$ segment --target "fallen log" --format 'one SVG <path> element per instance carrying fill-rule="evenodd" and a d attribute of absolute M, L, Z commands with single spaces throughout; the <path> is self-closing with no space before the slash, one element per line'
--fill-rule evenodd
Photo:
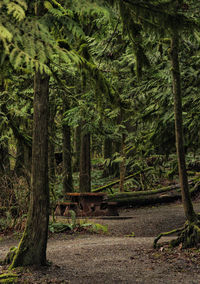
<path fill-rule="evenodd" d="M 96 188 L 97 189 L 92 189 L 92 192 L 101 192 L 107 189 L 108 189 L 112 192 L 110 193 L 113 193 L 112 188 L 115 185 L 119 183 L 120 183 L 120 179 L 117 180 L 103 186 Z M 149 170 L 153 168 L 152 167 L 148 167 L 150 168 L 147 168 L 143 170 L 139 171 L 128 176 L 126 176 L 124 180 L 127 180 L 142 173 L 144 173 L 144 172 Z"/>
<path fill-rule="evenodd" d="M 118 206 L 139 206 L 150 205 L 154 204 L 171 202 L 182 199 L 181 198 L 181 193 L 180 186 L 181 185 L 177 184 L 175 185 L 166 187 L 154 190 L 135 192 L 124 192 L 112 194 L 107 195 L 107 200 L 110 202 L 117 202 Z M 191 189 L 190 191 L 192 196 L 193 196 L 200 190 L 199 181 L 196 184 L 195 179 L 194 179 L 189 182 Z"/>

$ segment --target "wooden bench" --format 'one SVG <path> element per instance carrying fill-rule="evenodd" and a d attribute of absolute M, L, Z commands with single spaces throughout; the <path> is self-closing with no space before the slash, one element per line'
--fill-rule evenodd
<path fill-rule="evenodd" d="M 119 216 L 118 210 L 118 206 L 117 202 L 108 202 L 104 201 L 106 202 L 102 202 L 101 207 L 102 210 L 105 210 L 105 215 L 108 216 Z"/>
<path fill-rule="evenodd" d="M 80 193 L 74 192 L 76 193 L 67 193 L 67 198 L 74 202 L 78 203 L 78 205 L 77 216 L 81 216 L 85 217 L 90 216 L 98 216 L 103 214 L 104 213 L 100 208 L 101 204 L 104 200 L 107 194 L 103 193 L 102 193 L 83 192 Z"/>
<path fill-rule="evenodd" d="M 77 202 L 61 202 L 57 204 L 55 211 L 55 216 L 67 216 L 71 215 L 69 214 L 69 210 L 73 210 L 73 211 L 77 212 L 78 204 Z"/>
<path fill-rule="evenodd" d="M 67 198 L 72 200 L 65 202 L 61 202 L 57 204 L 55 211 L 55 215 L 58 216 L 66 216 L 70 217 L 70 212 L 68 211 L 72 210 L 75 211 L 77 217 L 85 217 L 106 216 L 117 216 L 119 215 L 117 209 L 117 202 L 108 202 L 106 199 L 106 194 L 104 193 L 93 193 L 89 192 L 91 193 L 67 193 Z"/>

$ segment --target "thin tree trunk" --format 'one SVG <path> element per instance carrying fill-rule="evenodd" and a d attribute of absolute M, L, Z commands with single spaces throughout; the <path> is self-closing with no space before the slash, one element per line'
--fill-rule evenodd
<path fill-rule="evenodd" d="M 123 192 L 124 190 L 124 185 L 126 170 L 126 162 L 125 145 L 125 134 L 122 134 L 121 149 L 121 155 L 122 161 L 120 163 L 120 182 L 119 184 L 120 192 Z"/>
<path fill-rule="evenodd" d="M 64 122 L 62 127 L 63 141 L 63 191 L 64 197 L 67 192 L 73 192 L 73 187 L 72 168 L 72 162 L 71 143 L 71 130 L 70 126 L 65 123 Z M 69 108 L 68 102 L 67 102 L 65 98 L 63 100 L 63 105 L 64 107 L 63 112 L 67 111 Z"/>
<path fill-rule="evenodd" d="M 49 175 L 49 180 L 51 184 L 53 184 L 55 180 L 55 150 L 54 141 L 53 141 L 55 138 L 55 124 L 54 120 L 56 113 L 55 101 L 54 100 L 50 102 L 49 103 L 49 123 L 48 127 L 49 131 L 49 143 L 48 147 L 49 147 L 48 159 Z"/>
<path fill-rule="evenodd" d="M 73 170 L 74 172 L 78 172 L 80 168 L 80 155 L 81 139 L 81 126 L 79 126 L 75 128 L 74 137 L 74 157 Z"/>
<path fill-rule="evenodd" d="M 184 148 L 183 138 L 182 115 L 182 103 L 181 88 L 181 84 L 178 53 L 179 51 L 179 37 L 178 32 L 174 29 L 171 41 L 171 54 L 172 72 L 173 88 L 174 102 L 175 124 L 176 146 L 178 160 L 179 178 L 181 187 L 182 195 L 182 200 L 185 213 L 186 217 L 188 221 L 192 222 L 196 219 L 196 215 L 194 211 L 189 190 L 187 174 L 186 168 Z"/>
<path fill-rule="evenodd" d="M 90 148 L 90 134 L 88 133 L 86 134 L 82 133 L 81 138 L 81 144 L 80 163 L 80 183 L 79 188 L 80 186 L 80 192 L 90 192 L 91 190 L 91 167 Z"/>
<path fill-rule="evenodd" d="M 34 87 L 34 117 L 33 134 L 32 157 L 32 174 L 31 195 L 26 227 L 21 241 L 14 257 L 11 267 L 23 266 L 36 264 L 39 265 L 46 265 L 46 251 L 48 230 L 49 212 L 49 197 L 48 174 L 48 104 L 49 82 L 49 77 L 46 75 L 42 75 L 38 72 L 35 76 Z"/>

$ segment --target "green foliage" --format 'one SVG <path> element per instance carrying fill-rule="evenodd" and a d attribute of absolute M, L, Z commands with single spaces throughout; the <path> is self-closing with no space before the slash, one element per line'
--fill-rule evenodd
<path fill-rule="evenodd" d="M 12 261 L 15 255 L 17 248 L 18 247 L 12 247 L 8 250 L 10 251 L 8 252 L 4 261 L 4 264 L 10 264 Z M 15 275 L 11 276 L 14 277 L 14 276 Z"/>
<path fill-rule="evenodd" d="M 49 231 L 52 233 L 59 233 L 67 231 L 71 229 L 70 226 L 70 224 L 66 224 L 61 222 L 49 222 Z"/>
<path fill-rule="evenodd" d="M 73 210 L 70 210 L 69 212 L 71 216 L 69 220 L 67 220 L 67 223 L 63 221 L 61 222 L 50 222 L 49 225 L 49 231 L 52 233 L 60 233 L 68 231 L 73 232 L 79 232 L 83 230 L 84 230 L 95 233 L 107 233 L 108 231 L 108 230 L 107 226 L 104 226 L 100 224 L 88 222 L 87 220 L 82 220 L 77 219 L 76 214 Z"/>
<path fill-rule="evenodd" d="M 14 283 L 17 283 L 18 281 L 18 276 L 17 274 L 12 272 L 7 272 L 9 273 L 4 273 L 0 275 L 0 282 L 3 283 L 12 283 L 10 284 Z"/>
<path fill-rule="evenodd" d="M 51 19 L 47 13 L 45 18 L 37 18 L 37 20 L 32 16 L 26 15 L 25 17 L 26 2 L 22 1 L 18 1 L 18 4 L 8 1 L 6 5 L 2 3 L 2 6 L 6 6 L 6 13 L 0 13 L 0 15 L 4 20 L 4 25 L 0 23 L 0 28 L 1 32 L 0 41 L 3 45 L 3 50 L 1 54 L 0 53 L 2 65 L 5 60 L 5 55 L 8 57 L 10 62 L 15 69 L 22 69 L 26 68 L 29 72 L 38 71 L 41 73 L 51 74 L 51 70 L 49 67 L 49 62 L 54 63 L 57 59 L 61 62 L 68 62 L 71 60 L 78 60 L 76 55 L 60 48 L 55 38 L 52 34 L 49 25 Z M 54 17 L 58 16 L 61 8 L 59 4 L 58 7 L 54 9 Z M 51 3 L 47 1 L 44 3 L 47 5 Z M 68 17 L 70 13 L 63 15 Z M 10 14 L 14 17 L 10 19 Z"/>
<path fill-rule="evenodd" d="M 125 236 L 128 237 L 135 237 L 135 233 L 133 232 L 130 234 Z"/>
<path fill-rule="evenodd" d="M 123 133 L 126 137 L 125 141 L 126 167 L 127 173 L 141 172 L 125 184 L 125 190 L 138 190 L 150 189 L 159 183 L 162 179 L 176 177 L 177 171 L 177 164 L 175 158 L 175 148 L 174 121 L 169 56 L 170 31 L 174 25 L 182 32 L 180 58 L 181 74 L 182 78 L 185 143 L 188 164 L 199 160 L 199 83 L 199 65 L 200 61 L 199 52 L 199 34 L 195 26 L 199 20 L 194 12 L 200 7 L 191 0 L 186 10 L 181 6 L 177 16 L 174 11 L 176 1 L 111 1 L 120 4 L 111 9 L 108 5 L 108 1 L 58 1 L 52 0 L 44 1 L 45 13 L 43 17 L 36 17 L 32 4 L 21 0 L 12 1 L 6 0 L 0 0 L 0 44 L 1 48 L 0 57 L 1 70 L 0 79 L 0 128 L 1 132 L 0 145 L 5 146 L 7 142 L 13 140 L 13 135 L 23 141 L 25 145 L 31 146 L 31 139 L 33 107 L 33 74 L 37 71 L 50 74 L 50 96 L 56 99 L 53 102 L 56 110 L 55 119 L 55 137 L 50 137 L 57 149 L 61 150 L 62 137 L 61 130 L 63 124 L 69 125 L 72 130 L 84 120 L 84 130 L 92 135 L 92 150 L 102 157 L 102 145 L 105 138 L 109 138 L 112 142 L 112 149 L 109 157 L 99 164 L 109 168 L 122 163 L 122 156 L 119 149 L 115 149 L 115 144 L 120 145 Z M 62 197 L 62 176 L 58 175 L 51 185 L 55 192 L 57 200 Z M 94 187 L 109 182 L 100 178 L 102 171 L 92 171 L 92 182 Z M 23 190 L 15 193 L 21 207 L 27 193 Z M 67 99 L 70 109 L 61 116 L 63 99 Z M 78 177 L 75 177 L 75 187 L 78 183 Z M 120 117 L 123 110 L 124 116 Z"/>
<path fill-rule="evenodd" d="M 90 232 L 91 231 L 96 233 L 100 233 L 107 234 L 108 232 L 108 226 L 102 225 L 103 224 L 94 223 L 92 223 L 87 225 L 91 226 Z M 83 225 L 84 227 L 84 224 Z"/>
<path fill-rule="evenodd" d="M 5 215 L 7 216 L 3 217 L 0 217 L 0 232 L 6 232 L 13 228 L 13 218 L 10 212 L 6 212 Z"/>
<path fill-rule="evenodd" d="M 0 232 L 5 233 L 12 232 L 13 230 L 20 231 L 23 229 L 27 211 L 28 211 L 28 205 L 29 191 L 27 182 L 24 177 L 19 177 L 15 176 L 11 177 L 5 175 L 4 177 L 1 177 L 0 196 L 0 205 L 1 203 L 0 212 Z"/>

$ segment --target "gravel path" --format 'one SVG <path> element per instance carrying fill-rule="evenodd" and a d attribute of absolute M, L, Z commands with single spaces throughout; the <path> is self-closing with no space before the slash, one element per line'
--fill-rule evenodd
<path fill-rule="evenodd" d="M 152 250 L 152 244 L 155 236 L 162 231 L 166 231 L 181 226 L 184 222 L 184 216 L 182 206 L 178 204 L 173 205 L 133 209 L 125 209 L 120 212 L 120 218 L 110 219 L 97 219 L 91 221 L 107 225 L 110 233 L 106 235 L 99 235 L 93 234 L 87 235 L 83 234 L 73 235 L 68 235 L 64 234 L 51 237 L 48 243 L 47 256 L 49 260 L 53 262 L 53 265 L 39 269 L 30 268 L 25 272 L 23 277 L 19 283 L 72 283 L 77 284 L 81 283 L 85 284 L 104 283 L 124 283 L 159 284 L 163 283 L 176 284 L 180 283 L 187 284 L 193 283 L 200 284 L 200 253 L 196 251 L 188 251 L 184 252 L 179 249 L 171 251 L 164 247 L 162 250 Z M 18 242 L 11 240 L 0 242 L 0 258 L 4 257 L 10 246 Z M 136 237 L 128 237 L 133 231 Z M 200 209 L 200 204 L 195 205 L 196 210 Z"/>

